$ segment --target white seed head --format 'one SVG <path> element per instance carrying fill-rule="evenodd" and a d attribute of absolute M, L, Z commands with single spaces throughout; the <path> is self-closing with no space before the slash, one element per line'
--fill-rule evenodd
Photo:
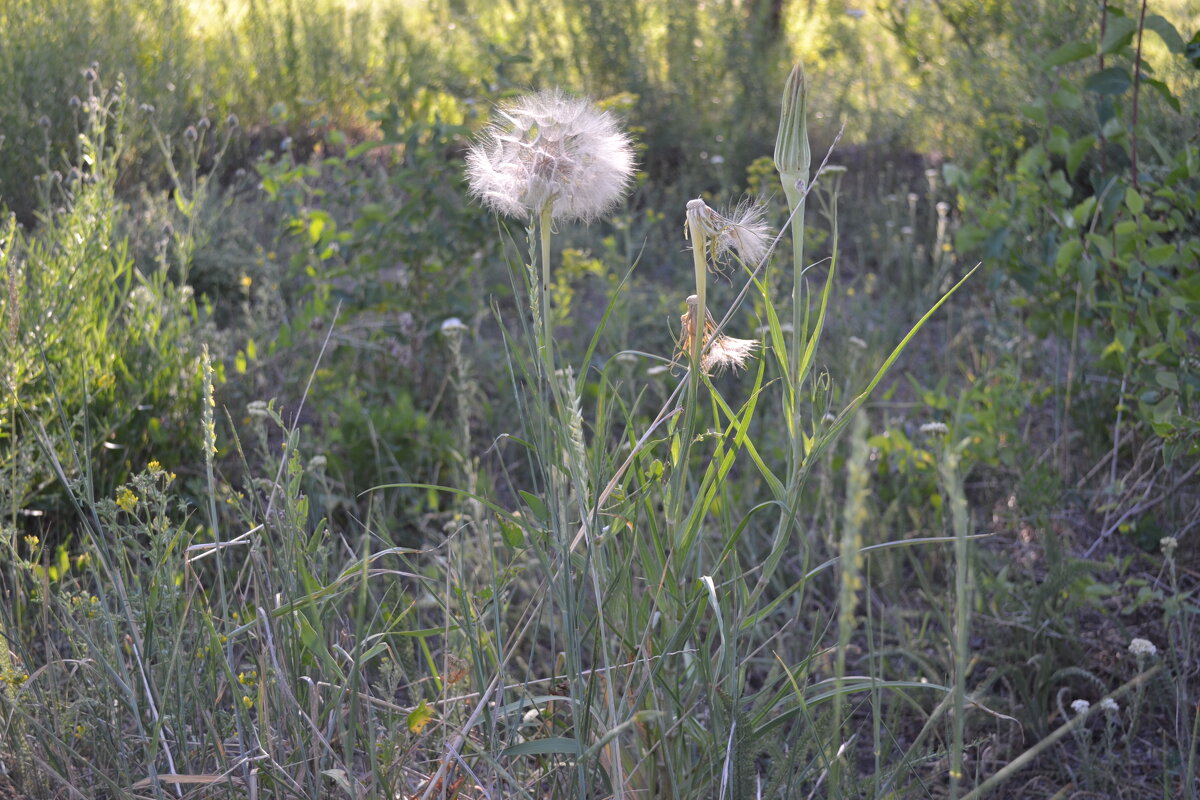
<path fill-rule="evenodd" d="M 618 128 L 616 118 L 585 100 L 572 98 L 555 89 L 523 97 L 496 110 L 500 119 L 484 131 L 467 156 L 467 174 L 471 193 L 494 212 L 520 218 L 536 216 L 549 204 L 554 219 L 589 221 L 604 213 L 619 201 L 634 173 L 634 159 L 629 137 Z"/>
<path fill-rule="evenodd" d="M 696 220 L 707 241 L 693 245 L 709 246 L 715 260 L 719 260 L 731 251 L 735 251 L 746 265 L 757 265 L 766 255 L 772 242 L 772 231 L 765 219 L 765 204 L 758 201 L 745 200 L 723 214 L 709 207 L 701 198 L 688 201 L 686 214 L 689 221 Z"/>
<path fill-rule="evenodd" d="M 702 358 L 702 366 L 706 373 L 719 373 L 727 368 L 736 370 L 744 368 L 748 359 L 752 356 L 760 343 L 755 340 L 745 340 L 719 334 Z"/>
<path fill-rule="evenodd" d="M 1146 655 L 1153 656 L 1157 654 L 1157 649 L 1155 645 L 1148 640 L 1140 638 L 1133 638 L 1128 648 L 1130 653 L 1136 656 Z"/>
<path fill-rule="evenodd" d="M 467 329 L 466 325 L 459 317 L 451 317 L 444 320 L 441 324 L 440 329 L 443 334 L 449 336 L 455 336 L 464 333 Z"/>

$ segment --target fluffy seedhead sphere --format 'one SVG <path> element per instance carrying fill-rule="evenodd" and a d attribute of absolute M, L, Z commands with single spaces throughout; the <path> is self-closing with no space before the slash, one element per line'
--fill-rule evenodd
<path fill-rule="evenodd" d="M 467 172 L 471 193 L 489 208 L 501 214 L 521 218 L 539 215 L 549 205 L 553 219 L 590 221 L 610 209 L 621 198 L 635 170 L 630 138 L 619 129 L 615 118 L 584 100 L 570 97 L 557 90 L 549 90 L 521 98 L 497 110 L 499 120 L 485 130 L 467 157 Z"/>

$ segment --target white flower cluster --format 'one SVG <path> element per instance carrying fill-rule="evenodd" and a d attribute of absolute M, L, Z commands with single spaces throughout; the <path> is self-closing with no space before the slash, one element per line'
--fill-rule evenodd
<path fill-rule="evenodd" d="M 1129 648 L 1129 652 L 1136 656 L 1140 656 L 1144 655 L 1153 656 L 1157 654 L 1157 649 L 1155 645 L 1148 640 L 1140 638 L 1134 638 L 1130 643 Z"/>
<path fill-rule="evenodd" d="M 1077 715 L 1086 713 L 1090 709 L 1090 705 L 1089 701 L 1082 699 L 1076 699 L 1071 704 L 1071 708 Z"/>

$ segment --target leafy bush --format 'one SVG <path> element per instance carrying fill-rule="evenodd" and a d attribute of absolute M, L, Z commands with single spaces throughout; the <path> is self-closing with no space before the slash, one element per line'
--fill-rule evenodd
<path fill-rule="evenodd" d="M 87 476 L 89 491 L 102 492 L 152 458 L 176 463 L 195 459 L 197 425 L 187 408 L 199 399 L 198 353 L 194 335 L 204 319 L 190 288 L 173 281 L 174 255 L 164 239 L 152 261 L 137 263 L 131 253 L 122 208 L 114 193 L 125 143 L 127 102 L 120 87 L 111 93 L 94 84 L 83 105 L 84 122 L 69 172 L 47 171 L 37 181 L 42 200 L 38 229 L 26 234 L 10 215 L 0 252 L 8 289 L 0 301 L 0 315 L 5 321 L 5 376 L 3 417 L 0 421 L 0 470 L 6 477 L 0 504 L 5 519 L 13 520 L 19 511 L 56 508 L 49 486 Z"/>
<path fill-rule="evenodd" d="M 1061 362 L 1054 370 L 1068 384 L 1058 403 L 1062 422 L 1082 432 L 1096 459 L 1110 449 L 1110 468 L 1098 473 L 1109 480 L 1097 506 L 1130 508 L 1134 496 L 1116 482 L 1118 465 L 1144 464 L 1141 443 L 1150 440 L 1168 467 L 1200 452 L 1200 360 L 1200 276 L 1194 268 L 1200 257 L 1200 151 L 1195 142 L 1176 138 L 1173 151 L 1162 148 L 1145 121 L 1148 114 L 1169 115 L 1182 109 L 1180 101 L 1166 83 L 1156 78 L 1142 51 L 1152 34 L 1162 41 L 1161 72 L 1188 67 L 1188 46 L 1167 20 L 1152 14 L 1142 26 L 1110 6 L 1104 40 L 1084 39 L 1067 42 L 1044 59 L 1049 88 L 1021 111 L 1022 130 L 1013 148 L 999 148 L 969 171 L 950 164 L 944 169 L 967 222 L 958 234 L 958 248 L 999 261 L 1015 292 L 1012 302 L 1032 331 L 1059 341 Z M 1102 70 L 1080 70 L 1074 66 L 1085 58 L 1099 58 Z M 1166 472 L 1161 477 L 1170 485 L 1183 472 Z M 1195 80 L 1181 83 L 1181 91 L 1195 92 Z"/>

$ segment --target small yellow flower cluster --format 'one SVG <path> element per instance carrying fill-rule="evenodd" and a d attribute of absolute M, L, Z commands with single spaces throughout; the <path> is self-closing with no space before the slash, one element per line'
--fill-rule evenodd
<path fill-rule="evenodd" d="M 118 491 L 116 497 L 116 504 L 124 511 L 128 513 L 133 511 L 136 507 L 139 501 L 139 496 L 127 486 L 123 486 Z"/>
<path fill-rule="evenodd" d="M 237 679 L 239 683 L 246 688 L 247 693 L 242 695 L 241 701 L 245 709 L 253 709 L 255 702 L 252 695 L 258 684 L 258 674 L 256 670 L 251 670 L 248 672 L 239 672 Z"/>
<path fill-rule="evenodd" d="M 10 691 L 14 691 L 24 684 L 30 677 L 28 673 L 21 670 L 14 664 L 8 670 L 0 671 L 0 686 L 6 686 L 10 688 Z"/>

